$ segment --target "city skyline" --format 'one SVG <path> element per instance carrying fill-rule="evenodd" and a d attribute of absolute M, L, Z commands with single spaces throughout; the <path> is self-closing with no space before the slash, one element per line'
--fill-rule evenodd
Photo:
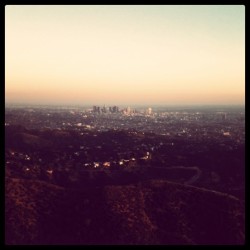
<path fill-rule="evenodd" d="M 243 5 L 235 5 L 159 6 L 155 5 L 139 6 L 134 5 L 118 6 L 101 6 L 83 5 L 79 6 L 15 5 L 7 5 L 5 11 L 5 103 L 49 104 L 74 105 L 128 105 L 193 105 L 243 105 L 245 101 L 245 10 Z"/>

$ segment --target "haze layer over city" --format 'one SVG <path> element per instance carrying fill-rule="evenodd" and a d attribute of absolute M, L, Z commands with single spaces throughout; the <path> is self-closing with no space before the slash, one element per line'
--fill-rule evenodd
<path fill-rule="evenodd" d="M 245 239 L 245 10 L 243 5 L 59 5 L 6 5 L 5 10 L 5 213 L 5 243 L 9 245 L 244 245 Z"/>

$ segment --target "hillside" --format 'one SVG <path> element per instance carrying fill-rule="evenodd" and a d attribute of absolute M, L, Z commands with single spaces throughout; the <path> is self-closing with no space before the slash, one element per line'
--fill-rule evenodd
<path fill-rule="evenodd" d="M 244 244 L 245 236 L 244 213 L 244 203 L 235 197 L 226 194 L 181 184 L 158 180 L 147 181 L 132 185 L 95 187 L 79 189 L 64 188 L 41 181 L 10 178 L 6 178 L 5 218 L 6 222 L 6 244 L 10 245 L 17 244 L 83 244 L 172 244 L 176 245 L 187 244 Z"/>

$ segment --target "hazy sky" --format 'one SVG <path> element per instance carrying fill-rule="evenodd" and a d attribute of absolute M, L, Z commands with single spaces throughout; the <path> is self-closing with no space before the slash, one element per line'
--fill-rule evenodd
<path fill-rule="evenodd" d="M 46 104 L 118 104 L 244 104 L 245 92 L 245 7 L 241 5 L 202 5 L 184 6 L 152 5 L 138 6 L 134 5 L 114 6 L 70 5 L 66 6 L 40 5 L 6 5 L 5 12 L 5 94 L 6 103 L 12 102 Z"/>

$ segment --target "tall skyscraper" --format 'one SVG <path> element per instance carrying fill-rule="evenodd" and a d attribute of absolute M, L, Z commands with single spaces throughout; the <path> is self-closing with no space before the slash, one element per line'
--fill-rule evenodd
<path fill-rule="evenodd" d="M 131 108 L 129 107 L 128 106 L 126 111 L 128 115 L 129 114 L 131 113 Z"/>
<path fill-rule="evenodd" d="M 152 113 L 152 108 L 148 108 L 146 111 L 147 116 L 148 115 L 151 115 Z"/>

